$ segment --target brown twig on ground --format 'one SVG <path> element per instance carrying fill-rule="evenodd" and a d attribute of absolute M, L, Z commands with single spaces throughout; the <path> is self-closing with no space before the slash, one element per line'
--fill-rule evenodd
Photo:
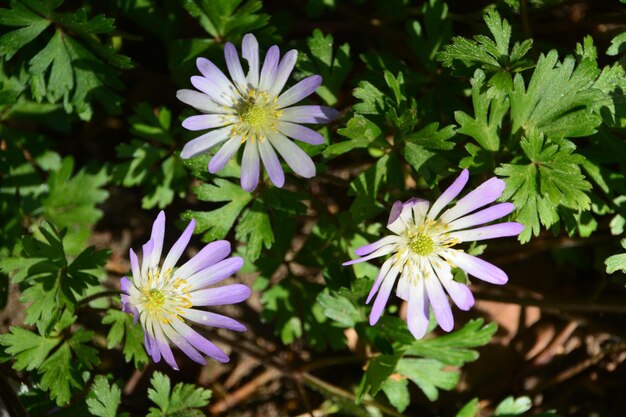
<path fill-rule="evenodd" d="M 213 414 L 219 414 L 224 412 L 248 398 L 255 392 L 257 391 L 267 383 L 282 376 L 282 373 L 278 370 L 274 368 L 269 368 L 255 378 L 210 407 L 209 411 Z"/>

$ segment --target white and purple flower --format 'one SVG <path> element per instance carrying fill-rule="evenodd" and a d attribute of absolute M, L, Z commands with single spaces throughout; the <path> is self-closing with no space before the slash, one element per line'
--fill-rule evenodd
<path fill-rule="evenodd" d="M 230 243 L 226 241 L 215 241 L 207 245 L 179 268 L 175 266 L 188 244 L 195 226 L 196 221 L 192 220 L 161 263 L 165 226 L 165 216 L 162 210 L 154 222 L 150 239 L 142 248 L 142 260 L 141 264 L 131 247 L 130 252 L 132 281 L 124 276 L 121 281 L 123 311 L 134 314 L 135 322 L 140 321 L 144 330 L 146 350 L 155 362 L 159 362 L 162 356 L 173 369 L 178 369 L 174 356 L 169 344 L 171 342 L 193 360 L 201 364 L 206 364 L 203 354 L 222 362 L 228 362 L 229 358 L 222 350 L 190 327 L 185 321 L 238 331 L 246 331 L 245 326 L 231 318 L 194 307 L 213 306 L 238 303 L 247 299 L 251 290 L 243 284 L 232 284 L 219 287 L 207 288 L 234 274 L 243 266 L 243 260 L 239 257 L 228 257 L 231 251 Z"/>
<path fill-rule="evenodd" d="M 453 279 L 452 268 L 457 266 L 470 275 L 487 282 L 500 285 L 506 283 L 508 278 L 505 272 L 490 263 L 452 247 L 460 243 L 517 235 L 523 230 L 524 226 L 516 221 L 480 226 L 505 216 L 515 210 L 512 203 L 501 203 L 482 209 L 496 200 L 503 193 L 505 182 L 495 177 L 488 180 L 462 198 L 453 206 L 442 212 L 444 208 L 458 196 L 468 181 L 468 170 L 463 170 L 461 174 L 431 207 L 429 201 L 413 198 L 404 203 L 398 201 L 393 205 L 387 226 L 394 234 L 357 249 L 355 253 L 362 257 L 342 264 L 349 265 L 392 254 L 383 264 L 367 299 L 368 304 L 377 293 L 370 315 L 370 324 L 374 325 L 381 317 L 397 277 L 400 276 L 395 295 L 408 302 L 407 320 L 409 329 L 415 338 L 420 339 L 425 335 L 429 322 L 429 305 L 433 310 L 436 320 L 442 329 L 449 332 L 454 327 L 454 320 L 446 292 L 461 310 L 468 310 L 474 305 L 474 298 L 468 286 Z"/>
<path fill-rule="evenodd" d="M 323 80 L 318 74 L 308 77 L 281 93 L 296 63 L 298 52 L 290 49 L 280 60 L 279 48 L 274 45 L 267 52 L 261 68 L 260 63 L 258 42 L 252 34 L 246 34 L 242 42 L 242 56 L 248 63 L 248 71 L 245 75 L 236 48 L 231 42 L 225 44 L 225 59 L 231 79 L 227 78 L 221 70 L 208 59 L 197 58 L 197 66 L 202 76 L 191 76 L 191 82 L 198 91 L 185 89 L 177 92 L 178 99 L 204 113 L 184 119 L 182 127 L 193 131 L 213 129 L 187 143 L 180 154 L 185 159 L 199 155 L 222 143 L 207 167 L 212 174 L 220 171 L 245 142 L 241 164 L 241 187 L 248 192 L 254 190 L 259 182 L 260 162 L 264 165 L 270 179 L 275 186 L 282 187 L 284 183 L 284 173 L 276 152 L 282 157 L 293 171 L 303 177 L 312 178 L 316 171 L 313 160 L 289 138 L 315 145 L 323 144 L 324 139 L 321 134 L 299 123 L 318 124 L 331 122 L 338 115 L 334 109 L 317 105 L 291 106 L 315 92 Z"/>

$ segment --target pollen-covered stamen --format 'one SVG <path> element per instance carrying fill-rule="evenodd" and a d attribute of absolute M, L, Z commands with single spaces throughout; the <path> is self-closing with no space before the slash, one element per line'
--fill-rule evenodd
<path fill-rule="evenodd" d="M 435 243 L 432 238 L 425 234 L 421 233 L 409 237 L 409 246 L 412 252 L 418 255 L 423 256 L 427 256 L 434 252 L 435 247 Z"/>
<path fill-rule="evenodd" d="M 242 136 L 242 143 L 249 139 L 254 140 L 264 141 L 268 132 L 276 131 L 275 123 L 280 114 L 276 104 L 276 98 L 271 98 L 266 92 L 250 89 L 246 98 L 245 96 L 235 107 L 239 120 L 233 127 L 233 133 Z"/>

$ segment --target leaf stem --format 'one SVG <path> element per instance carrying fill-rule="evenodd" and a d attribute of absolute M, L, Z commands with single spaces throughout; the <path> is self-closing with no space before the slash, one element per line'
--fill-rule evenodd
<path fill-rule="evenodd" d="M 99 292 L 91 295 L 84 298 L 78 302 L 78 307 L 84 306 L 85 305 L 97 299 L 116 296 L 121 294 L 121 290 L 104 290 L 106 291 Z"/>

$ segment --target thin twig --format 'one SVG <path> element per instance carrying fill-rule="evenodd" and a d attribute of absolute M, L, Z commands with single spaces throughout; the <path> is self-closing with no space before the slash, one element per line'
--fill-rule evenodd
<path fill-rule="evenodd" d="M 265 384 L 282 376 L 281 372 L 274 368 L 269 368 L 251 381 L 247 383 L 212 406 L 210 408 L 211 414 L 219 414 L 224 412 L 243 401 Z"/>
<path fill-rule="evenodd" d="M 12 417 L 29 417 L 28 413 L 16 394 L 6 377 L 0 373 L 0 397 L 8 413 Z"/>
<path fill-rule="evenodd" d="M 622 303 L 611 303 L 599 301 L 593 302 L 585 300 L 560 301 L 554 300 L 536 299 L 512 296 L 501 294 L 496 295 L 481 291 L 478 291 L 474 293 L 476 299 L 511 304 L 515 304 L 523 306 L 535 306 L 544 310 L 563 311 L 592 312 L 600 312 L 609 313 L 626 314 L 626 304 Z"/>
<path fill-rule="evenodd" d="M 80 307 L 90 303 L 91 302 L 99 298 L 102 298 L 116 296 L 121 294 L 121 291 L 117 290 L 104 290 L 106 291 L 99 292 L 86 297 L 78 302 L 78 307 Z"/>

